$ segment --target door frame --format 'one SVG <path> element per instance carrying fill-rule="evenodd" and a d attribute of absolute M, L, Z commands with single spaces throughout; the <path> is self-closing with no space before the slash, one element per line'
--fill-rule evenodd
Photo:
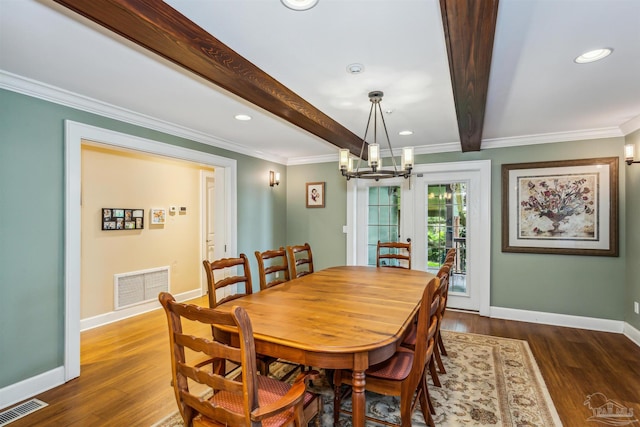
<path fill-rule="evenodd" d="M 83 139 L 107 145 L 139 151 L 149 154 L 196 162 L 224 170 L 225 178 L 224 199 L 225 197 L 226 234 L 228 238 L 228 249 L 232 254 L 237 251 L 237 164 L 236 160 L 113 131 L 68 120 L 65 120 L 65 273 L 64 380 L 68 381 L 80 375 L 80 330 L 81 230 L 81 147 Z"/>
<path fill-rule="evenodd" d="M 473 161 L 419 164 L 415 165 L 412 174 L 445 174 L 449 172 L 478 172 L 479 180 L 479 200 L 487 203 L 479 203 L 475 210 L 480 215 L 480 224 L 486 224 L 486 227 L 481 227 L 476 236 L 473 235 L 474 245 L 473 249 L 480 258 L 476 264 L 474 272 L 474 281 L 480 292 L 479 301 L 479 315 L 490 316 L 490 281 L 491 245 L 491 160 L 477 160 Z M 362 198 L 363 193 L 359 189 L 370 186 L 371 184 L 359 184 L 357 179 L 347 181 L 347 224 L 346 228 L 347 246 L 347 265 L 357 265 L 359 260 L 357 254 L 357 244 L 359 236 L 362 232 L 357 216 L 358 203 Z M 405 212 L 412 218 L 406 217 L 403 235 L 411 235 L 413 231 L 414 196 L 412 192 L 415 186 L 413 182 L 414 178 L 410 177 L 403 186 L 402 204 L 403 208 L 407 202 L 411 204 L 411 209 L 405 208 Z M 410 230 L 405 226 L 411 226 Z"/>
<path fill-rule="evenodd" d="M 226 180 L 225 175 L 226 172 L 224 168 L 217 167 L 212 171 L 200 171 L 200 189 L 201 201 L 200 224 L 201 245 L 200 259 L 204 260 L 208 258 L 207 237 L 207 215 L 208 211 L 207 200 L 207 179 L 213 178 L 215 187 L 214 192 L 214 206 L 225 206 L 224 191 L 217 191 L 220 185 L 224 188 Z M 215 230 L 221 230 L 220 232 L 216 231 L 216 236 L 214 244 L 214 255 L 213 259 L 218 259 L 228 257 L 228 250 L 227 234 L 225 228 L 226 220 L 225 209 L 215 215 L 214 224 Z M 202 268 L 200 278 L 201 278 L 200 287 L 203 295 L 208 292 L 207 274 Z"/>

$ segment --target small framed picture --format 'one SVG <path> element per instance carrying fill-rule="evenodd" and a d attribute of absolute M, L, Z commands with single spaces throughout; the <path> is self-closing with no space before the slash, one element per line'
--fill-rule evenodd
<path fill-rule="evenodd" d="M 166 218 L 166 209 L 162 208 L 153 208 L 150 210 L 151 220 L 151 224 L 154 225 L 161 225 L 165 224 Z"/>
<path fill-rule="evenodd" d="M 306 183 L 306 208 L 325 208 L 325 182 L 313 182 L 311 183 Z"/>

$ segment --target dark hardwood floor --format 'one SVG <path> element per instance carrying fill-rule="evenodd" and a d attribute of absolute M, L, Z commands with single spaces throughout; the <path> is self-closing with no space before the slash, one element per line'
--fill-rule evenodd
<path fill-rule="evenodd" d="M 177 409 L 170 382 L 170 359 L 166 321 L 162 310 L 156 311 L 91 330 L 82 333 L 81 377 L 35 397 L 50 405 L 34 413 L 11 423 L 11 427 L 34 426 L 149 426 Z M 526 340 L 531 348 L 564 426 L 604 426 L 586 419 L 593 414 L 583 403 L 588 395 L 599 392 L 621 405 L 634 410 L 635 417 L 640 420 L 640 348 L 623 335 L 552 326 L 485 318 L 474 314 L 448 310 L 443 325 L 444 329 Z M 204 297 L 193 301 L 201 305 L 208 305 Z"/>

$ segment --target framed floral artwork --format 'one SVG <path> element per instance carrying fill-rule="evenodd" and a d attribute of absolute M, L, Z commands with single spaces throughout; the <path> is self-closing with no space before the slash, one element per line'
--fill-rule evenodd
<path fill-rule="evenodd" d="M 151 208 L 150 211 L 151 224 L 154 225 L 164 225 L 166 220 L 166 209 L 162 208 Z"/>
<path fill-rule="evenodd" d="M 600 158 L 502 165 L 502 252 L 541 253 L 577 255 L 618 256 L 618 157 Z"/>
<path fill-rule="evenodd" d="M 306 208 L 325 208 L 325 182 L 312 182 L 306 184 Z"/>

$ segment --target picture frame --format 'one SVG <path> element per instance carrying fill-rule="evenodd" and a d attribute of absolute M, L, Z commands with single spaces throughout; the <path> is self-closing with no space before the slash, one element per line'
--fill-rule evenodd
<path fill-rule="evenodd" d="M 509 164 L 502 165 L 502 252 L 603 256 L 619 256 L 618 225 L 619 204 L 618 189 L 619 158 L 615 157 Z"/>
<path fill-rule="evenodd" d="M 325 208 L 325 182 L 311 182 L 306 184 L 306 208 Z"/>
<path fill-rule="evenodd" d="M 164 225 L 166 221 L 166 209 L 162 208 L 151 208 L 150 211 L 151 224 L 154 225 Z"/>
<path fill-rule="evenodd" d="M 139 230 L 144 229 L 144 209 L 116 208 L 102 208 L 102 214 L 101 229 L 104 231 L 111 231 L 116 230 L 120 231 L 125 230 Z"/>

